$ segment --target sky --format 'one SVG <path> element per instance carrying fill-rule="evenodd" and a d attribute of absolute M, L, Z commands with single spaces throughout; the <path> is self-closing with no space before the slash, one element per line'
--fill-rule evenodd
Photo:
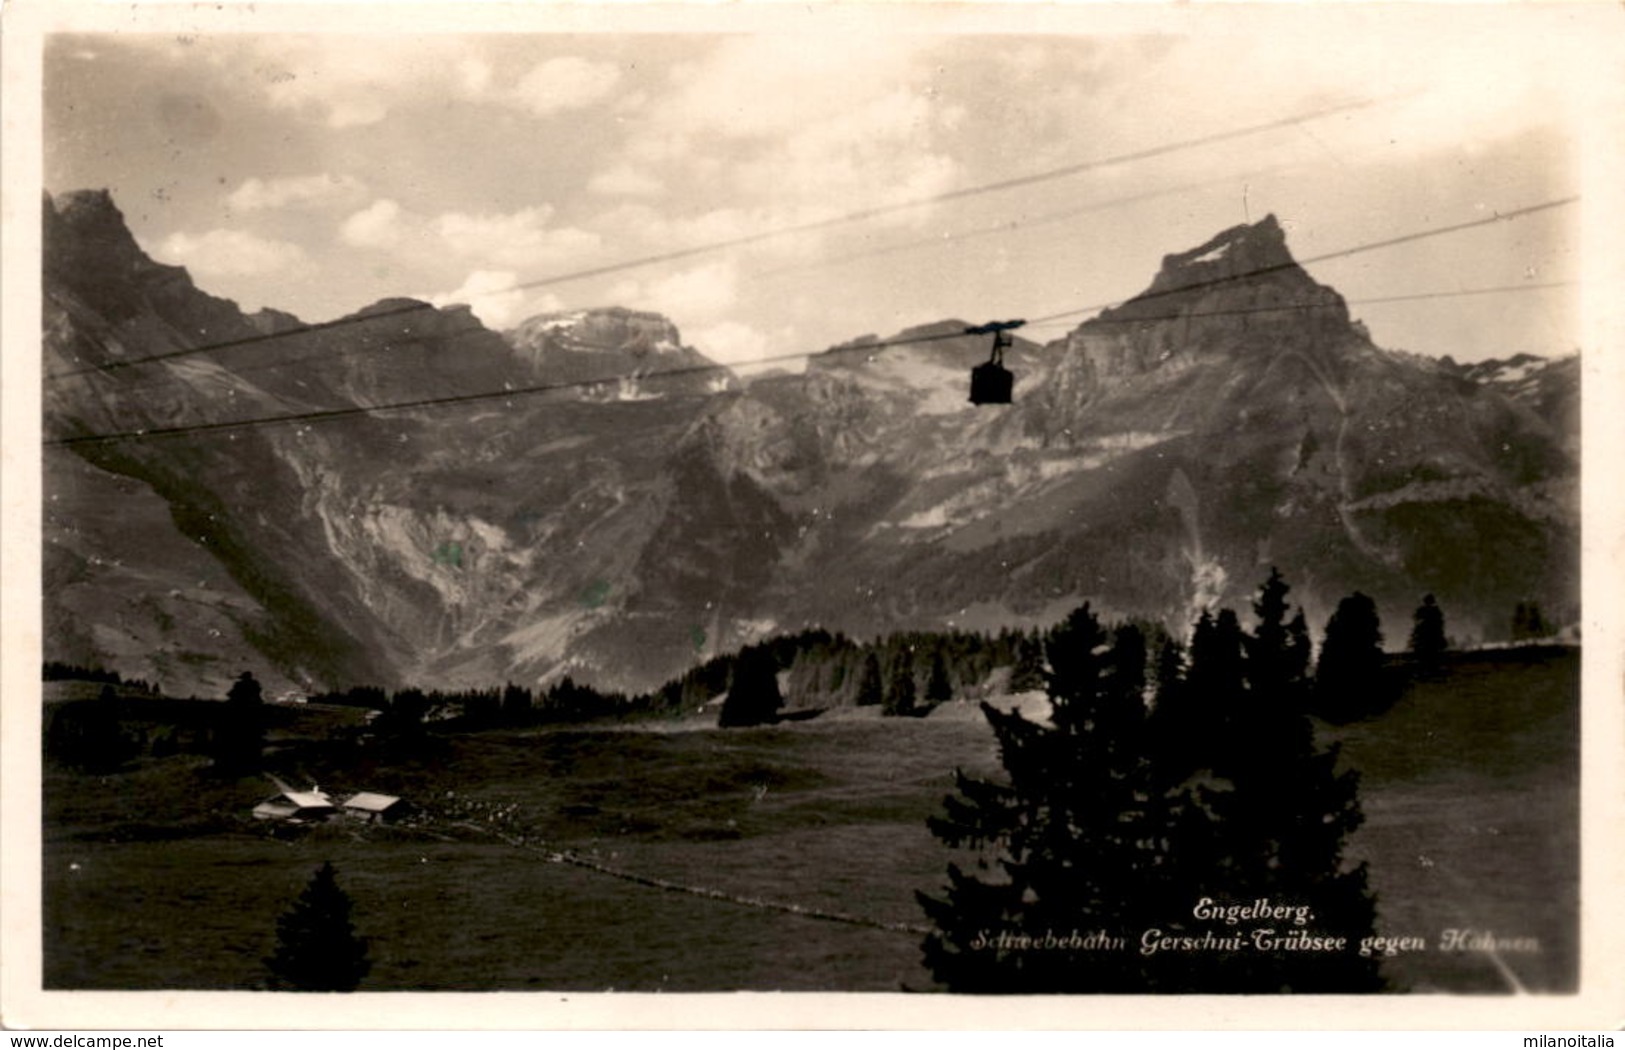
<path fill-rule="evenodd" d="M 615 305 L 659 311 L 677 322 L 685 342 L 726 363 L 797 353 L 937 320 L 1067 317 L 1022 333 L 1041 342 L 1061 336 L 1096 308 L 1144 290 L 1166 254 L 1193 247 L 1225 228 L 1275 213 L 1300 260 L 1581 194 L 1583 31 L 1560 8 L 1259 14 L 1219 10 L 1122 22 L 1073 18 L 1033 33 L 1038 21 L 871 18 L 857 10 L 796 5 L 744 32 L 649 30 L 623 17 L 609 31 L 468 33 L 212 32 L 56 33 L 45 43 L 43 177 L 48 192 L 107 187 L 149 255 L 187 268 L 200 287 L 253 310 L 266 305 L 321 322 L 391 296 L 466 303 L 499 330 L 540 312 Z M 1484 227 L 1308 264 L 1312 275 L 1342 292 L 1381 346 L 1471 361 L 1520 352 L 1565 353 L 1579 346 L 1578 287 L 1528 288 L 1582 278 L 1583 207 L 1575 204 Z M 556 278 L 743 238 L 752 243 L 577 279 Z M 870 218 L 759 237 L 877 208 Z M 1438 298 L 1485 287 L 1523 290 Z"/>

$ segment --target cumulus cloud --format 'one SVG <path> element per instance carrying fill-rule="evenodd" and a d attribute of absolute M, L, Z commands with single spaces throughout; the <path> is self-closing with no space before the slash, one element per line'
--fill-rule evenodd
<path fill-rule="evenodd" d="M 801 372 L 806 368 L 806 358 L 796 357 L 756 364 L 791 352 L 792 334 L 787 328 L 772 337 L 756 328 L 736 321 L 725 321 L 695 329 L 687 337 L 699 351 L 714 361 L 727 365 L 743 376 L 779 371 Z"/>
<path fill-rule="evenodd" d="M 448 249 L 466 257 L 475 257 L 496 265 L 521 269 L 562 264 L 578 260 L 598 250 L 601 244 L 600 235 L 580 228 L 548 226 L 555 209 L 547 205 L 537 205 L 506 214 L 443 213 L 432 222 L 433 228 Z"/>
<path fill-rule="evenodd" d="M 316 206 L 352 203 L 366 194 L 365 184 L 353 176 L 324 173 L 314 175 L 277 178 L 264 180 L 254 177 L 247 179 L 227 196 L 226 203 L 232 210 L 243 211 L 269 210 L 292 206 Z"/>
<path fill-rule="evenodd" d="M 299 246 L 288 242 L 263 238 L 245 231 L 217 228 L 198 235 L 178 231 L 169 235 L 159 245 L 155 253 L 158 257 L 186 267 L 195 274 L 210 277 L 258 276 L 285 272 L 305 267 L 310 260 Z"/>
<path fill-rule="evenodd" d="M 711 359 L 735 368 L 743 376 L 772 370 L 799 371 L 805 367 L 805 359 L 791 358 L 752 368 L 749 363 L 792 352 L 796 346 L 794 330 L 785 325 L 770 333 L 736 318 L 742 277 L 737 260 L 727 260 L 702 264 L 661 277 L 644 280 L 625 278 L 610 289 L 607 301 L 661 313 L 673 320 L 692 344 Z"/>
<path fill-rule="evenodd" d="M 681 328 L 718 323 L 738 302 L 739 273 L 733 261 L 717 261 L 672 273 L 664 277 L 648 281 L 629 279 L 618 283 L 610 293 L 613 301 L 656 311 L 675 319 Z"/>
<path fill-rule="evenodd" d="M 611 98 L 622 77 L 616 64 L 575 56 L 559 56 L 521 68 L 493 57 L 504 49 L 476 36 L 428 33 L 375 39 L 337 34 L 275 37 L 246 43 L 232 65 L 248 72 L 271 107 L 313 115 L 332 130 L 378 124 L 397 108 L 451 99 L 520 109 L 541 118 L 577 109 Z"/>
<path fill-rule="evenodd" d="M 340 237 L 346 243 L 355 247 L 377 249 L 387 249 L 399 244 L 402 238 L 403 210 L 398 203 L 390 199 L 379 199 L 367 207 L 349 216 L 340 226 Z"/>
<path fill-rule="evenodd" d="M 536 295 L 515 287 L 520 276 L 511 270 L 477 270 L 470 273 L 461 286 L 453 291 L 430 296 L 429 300 L 438 306 L 460 303 L 468 305 L 484 325 L 495 330 L 501 330 L 537 313 L 563 310 L 563 303 L 553 294 Z"/>
<path fill-rule="evenodd" d="M 547 116 L 560 112 L 579 109 L 607 98 L 619 83 L 621 75 L 618 67 L 611 63 L 589 60 L 573 56 L 564 56 L 543 61 L 525 74 L 509 89 L 501 93 L 501 98 L 538 116 Z"/>

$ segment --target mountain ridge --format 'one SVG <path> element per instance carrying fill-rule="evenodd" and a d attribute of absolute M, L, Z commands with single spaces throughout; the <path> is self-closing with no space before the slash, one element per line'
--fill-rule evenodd
<path fill-rule="evenodd" d="M 1518 387 L 1376 348 L 1338 294 L 1301 270 L 1273 216 L 1168 255 L 1144 292 L 1044 346 L 1018 339 L 1006 362 L 1017 374 L 1015 404 L 975 408 L 965 402 L 969 366 L 986 359 L 991 336 L 965 336 L 958 320 L 917 326 L 898 338 L 944 337 L 864 354 L 861 338 L 812 356 L 806 373 L 756 377 L 747 386 L 684 343 L 669 319 L 620 308 L 538 315 L 496 334 L 463 309 L 372 304 L 342 327 L 46 384 L 48 437 L 164 424 L 519 388 L 552 378 L 568 389 L 465 406 L 362 414 L 341 422 L 47 449 L 47 496 L 75 507 L 47 527 L 47 657 L 212 689 L 251 663 L 291 688 L 541 681 L 569 672 L 616 688 L 655 685 L 694 662 L 776 632 L 816 625 L 858 636 L 899 629 L 1044 623 L 1087 599 L 1109 615 L 1145 616 L 1181 629 L 1202 605 L 1240 601 L 1278 563 L 1314 620 L 1353 588 L 1375 594 L 1391 624 L 1434 590 L 1461 637 L 1497 638 L 1518 599 L 1540 600 L 1555 620 L 1577 617 L 1577 438 L 1567 430 L 1579 372 L 1552 367 L 1544 385 Z M 246 315 L 120 241 L 111 197 L 46 205 L 47 371 L 208 345 L 210 330 L 253 334 L 292 315 Z M 98 501 L 134 498 L 170 514 L 123 536 Z M 183 580 L 204 568 L 218 578 L 206 588 Z"/>

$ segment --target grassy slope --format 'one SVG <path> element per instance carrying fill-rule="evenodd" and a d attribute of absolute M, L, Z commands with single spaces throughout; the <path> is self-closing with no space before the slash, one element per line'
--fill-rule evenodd
<path fill-rule="evenodd" d="M 254 987 L 278 916 L 322 859 L 333 859 L 373 948 L 369 989 L 893 989 L 928 986 L 915 935 L 837 924 L 638 886 L 545 860 L 442 820 L 433 830 L 323 828 L 285 842 L 241 817 L 268 790 L 264 782 L 213 783 L 197 774 L 195 759 L 174 758 L 106 778 L 47 774 L 45 982 L 52 987 L 147 988 Z M 565 847 L 639 874 L 894 922 L 920 923 L 912 892 L 939 884 L 947 856 L 923 828 L 959 765 L 983 773 L 995 766 L 991 737 L 980 721 L 847 719 L 751 730 L 501 732 L 460 738 L 434 763 L 378 765 L 364 775 L 311 762 L 297 770 L 336 791 L 367 786 L 402 792 L 451 816 L 517 805 L 505 826 L 550 849 Z M 1363 771 L 1367 822 L 1353 850 L 1371 863 L 1385 933 L 1435 936 L 1449 925 L 1541 938 L 1543 952 L 1506 961 L 1526 987 L 1551 989 L 1572 983 L 1577 860 L 1574 653 L 1466 659 L 1446 683 L 1422 683 L 1382 719 L 1336 730 L 1350 763 Z M 1506 980 L 1483 956 L 1428 953 L 1394 959 L 1388 972 L 1402 988 L 1500 991 Z M 170 841 L 140 841 L 160 822 L 189 829 Z"/>
<path fill-rule="evenodd" d="M 1579 844 L 1579 655 L 1575 650 L 1529 650 L 1464 654 L 1452 662 L 1448 680 L 1419 683 L 1384 717 L 1326 734 L 1344 740 L 1346 764 L 1361 771 L 1367 826 L 1354 838 L 1352 855 L 1370 861 L 1383 933 L 1417 933 L 1433 939 L 1448 927 L 1493 930 L 1498 936 L 1539 937 L 1541 953 L 1502 956 L 1509 975 L 1483 954 L 1402 956 L 1389 967 L 1392 979 L 1417 990 L 1510 989 L 1512 979 L 1532 991 L 1571 988 L 1576 980 Z"/>

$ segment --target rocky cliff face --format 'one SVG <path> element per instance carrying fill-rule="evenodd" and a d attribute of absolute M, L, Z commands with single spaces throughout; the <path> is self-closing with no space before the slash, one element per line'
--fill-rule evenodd
<path fill-rule="evenodd" d="M 247 666 L 285 686 L 486 684 L 569 673 L 609 685 L 641 687 L 769 632 L 815 625 L 860 634 L 894 629 L 1052 621 L 1086 598 L 1110 614 L 1157 616 L 1179 625 L 1212 600 L 1241 606 L 1272 564 L 1282 567 L 1318 628 L 1338 598 L 1357 587 L 1377 596 L 1397 642 L 1421 593 L 1436 592 L 1458 638 L 1504 635 L 1513 604 L 1533 597 L 1555 618 L 1574 618 L 1577 573 L 1573 369 L 1518 388 L 1433 359 L 1391 354 L 1372 345 L 1339 296 L 1297 267 L 1273 218 L 1167 258 L 1146 292 L 1047 346 L 1016 342 L 1016 404 L 976 409 L 965 402 L 969 368 L 986 357 L 990 337 L 964 337 L 960 321 L 906 333 L 932 341 L 869 351 L 862 340 L 814 358 L 805 375 L 764 377 L 743 387 L 691 348 L 661 316 L 611 308 L 534 318 L 501 337 L 463 311 L 392 299 L 331 325 L 300 329 L 286 314 L 245 315 L 140 253 L 105 194 L 73 194 L 46 207 L 47 439 L 480 394 L 460 404 L 47 447 L 47 657 L 103 664 L 180 689 L 217 690 Z M 223 341 L 234 346 L 133 367 L 94 367 Z"/>

